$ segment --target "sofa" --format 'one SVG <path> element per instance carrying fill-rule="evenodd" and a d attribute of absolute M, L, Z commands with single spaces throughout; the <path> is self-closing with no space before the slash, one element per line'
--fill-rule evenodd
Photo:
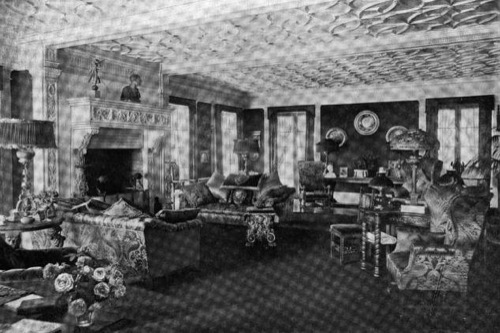
<path fill-rule="evenodd" d="M 103 212 L 90 211 L 67 211 L 60 214 L 62 220 L 62 233 L 65 238 L 64 246 L 76 247 L 101 259 L 105 259 L 118 266 L 128 280 L 139 280 L 165 276 L 170 273 L 188 267 L 198 267 L 200 258 L 200 230 L 203 224 L 201 220 L 197 219 L 176 223 L 170 223 L 143 213 L 132 207 L 132 214 L 126 215 L 121 207 L 121 212 L 117 215 L 106 214 L 112 211 L 113 206 L 125 206 L 130 205 L 122 199 Z M 37 231 L 32 238 L 33 248 L 45 248 L 50 247 L 50 237 L 45 231 Z"/>
<path fill-rule="evenodd" d="M 243 226 L 247 228 L 246 235 L 246 245 L 251 246 L 258 240 L 265 240 L 271 246 L 276 246 L 273 226 L 278 223 L 281 215 L 292 207 L 291 201 L 296 190 L 282 184 L 277 173 L 248 175 L 242 174 L 232 174 L 225 177 L 216 171 L 206 182 L 200 182 L 184 186 L 182 190 L 182 206 L 200 209 L 199 217 L 203 222 L 228 225 Z"/>

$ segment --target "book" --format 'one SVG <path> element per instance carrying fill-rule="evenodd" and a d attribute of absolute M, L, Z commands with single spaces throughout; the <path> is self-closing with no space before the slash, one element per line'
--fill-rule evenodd
<path fill-rule="evenodd" d="M 422 205 L 401 205 L 401 212 L 425 214 L 426 210 L 426 206 Z"/>
<path fill-rule="evenodd" d="M 0 285 L 0 306 L 4 304 L 17 299 L 27 294 L 29 293 L 27 291 L 14 288 L 3 285 Z"/>
<path fill-rule="evenodd" d="M 8 302 L 4 304 L 4 308 L 17 312 L 18 308 L 20 307 L 22 302 L 26 300 L 38 299 L 42 298 L 41 296 L 34 294 L 29 294 L 25 296 L 23 296 L 15 300 Z"/>
<path fill-rule="evenodd" d="M 7 333 L 53 333 L 62 332 L 63 325 L 59 323 L 49 322 L 31 319 L 24 318 L 13 324 L 4 332 Z"/>

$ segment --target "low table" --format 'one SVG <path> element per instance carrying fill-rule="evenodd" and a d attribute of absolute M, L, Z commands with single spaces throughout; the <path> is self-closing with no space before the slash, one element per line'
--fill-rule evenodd
<path fill-rule="evenodd" d="M 357 224 L 333 224 L 330 226 L 331 238 L 331 258 L 338 255 L 341 264 L 358 261 L 361 257 L 361 249 L 362 227 Z"/>

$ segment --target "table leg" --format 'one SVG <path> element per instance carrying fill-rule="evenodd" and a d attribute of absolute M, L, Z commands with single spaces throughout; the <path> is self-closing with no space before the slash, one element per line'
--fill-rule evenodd
<path fill-rule="evenodd" d="M 375 233 L 374 237 L 375 255 L 375 259 L 374 276 L 379 278 L 380 274 L 380 249 L 381 243 L 380 245 L 381 240 L 380 221 L 380 217 L 377 213 L 375 219 Z"/>
<path fill-rule="evenodd" d="M 246 246 L 253 246 L 256 240 L 263 240 L 265 239 L 270 247 L 276 247 L 276 237 L 272 226 L 274 222 L 273 217 L 269 216 L 261 215 L 246 215 L 247 229 L 247 239 Z"/>
<path fill-rule="evenodd" d="M 361 264 L 361 268 L 362 270 L 366 270 L 366 253 L 367 233 L 367 228 L 366 219 L 363 219 L 362 217 L 362 242 L 361 247 L 362 255 Z"/>

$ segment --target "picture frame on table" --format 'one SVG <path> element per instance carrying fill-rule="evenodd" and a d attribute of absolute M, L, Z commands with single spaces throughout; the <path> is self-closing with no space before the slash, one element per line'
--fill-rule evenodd
<path fill-rule="evenodd" d="M 342 178 L 347 178 L 348 176 L 348 167 L 346 166 L 344 166 L 339 168 L 339 177 Z"/>

